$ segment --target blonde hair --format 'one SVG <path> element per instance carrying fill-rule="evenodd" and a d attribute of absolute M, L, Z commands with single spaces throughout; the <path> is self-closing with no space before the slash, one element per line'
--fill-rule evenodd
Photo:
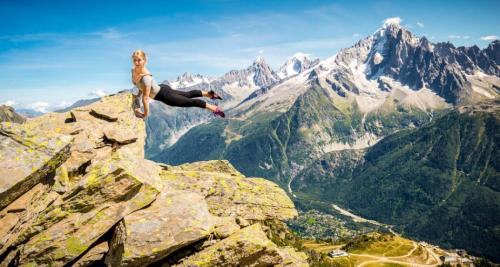
<path fill-rule="evenodd" d="M 145 52 L 142 50 L 139 49 L 135 50 L 132 54 L 132 59 L 137 56 L 137 57 L 141 57 L 145 61 L 147 61 L 147 57 Z"/>

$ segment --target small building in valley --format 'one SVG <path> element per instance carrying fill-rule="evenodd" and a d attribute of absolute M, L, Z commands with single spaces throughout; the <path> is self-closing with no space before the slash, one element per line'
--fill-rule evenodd
<path fill-rule="evenodd" d="M 337 257 L 348 256 L 348 255 L 345 251 L 337 249 L 338 250 L 333 250 L 328 253 L 328 256 L 333 257 Z"/>

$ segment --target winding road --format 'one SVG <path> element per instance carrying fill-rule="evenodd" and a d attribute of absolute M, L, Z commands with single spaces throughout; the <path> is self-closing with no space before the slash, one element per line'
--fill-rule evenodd
<path fill-rule="evenodd" d="M 377 256 L 366 254 L 361 254 L 349 253 L 349 255 L 364 257 L 372 258 L 375 260 L 371 260 L 363 262 L 359 265 L 357 266 L 361 267 L 370 264 L 380 262 L 387 262 L 399 264 L 404 265 L 419 267 L 426 267 L 437 266 L 440 264 L 440 260 L 438 256 L 430 249 L 427 247 L 423 246 L 423 247 L 434 259 L 436 263 L 434 264 L 419 264 L 402 261 L 396 259 L 401 259 L 407 257 L 408 257 L 418 248 L 418 244 L 416 242 L 412 241 L 414 247 L 406 254 L 405 255 L 389 257 L 381 256 Z"/>

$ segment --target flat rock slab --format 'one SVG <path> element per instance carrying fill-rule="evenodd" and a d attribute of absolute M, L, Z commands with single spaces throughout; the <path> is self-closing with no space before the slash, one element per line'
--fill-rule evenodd
<path fill-rule="evenodd" d="M 114 237 L 113 240 L 124 240 L 124 243 L 116 242 L 112 242 L 111 252 L 107 255 L 106 262 L 107 266 L 144 266 L 162 259 L 175 251 L 207 237 L 214 229 L 217 221 L 210 213 L 202 195 L 193 192 L 172 190 L 170 191 L 162 192 L 152 204 L 146 208 L 127 215 L 123 220 L 123 224 L 126 232 L 124 237 Z M 118 230 L 115 235 L 124 235 L 123 231 Z"/>
<path fill-rule="evenodd" d="M 109 128 L 104 130 L 104 136 L 106 136 L 106 139 L 111 142 L 115 142 L 121 145 L 128 144 L 135 142 L 137 139 L 137 137 L 134 130 L 132 129 L 123 129 Z"/>
<path fill-rule="evenodd" d="M 60 134 L 54 131 L 44 131 L 33 125 L 28 123 L 22 124 L 16 124 L 8 122 L 2 122 L 0 125 L 0 210 L 30 189 L 58 167 L 69 157 L 70 153 L 71 143 L 73 139 L 71 136 Z"/>
<path fill-rule="evenodd" d="M 298 215 L 293 203 L 282 188 L 273 182 L 260 178 L 247 178 L 237 171 L 226 161 L 213 160 L 213 161 L 198 162 L 194 164 L 185 164 L 178 166 L 169 166 L 161 171 L 161 176 L 164 182 L 170 187 L 185 190 L 191 190 L 203 194 L 208 204 L 210 212 L 217 216 L 230 216 L 235 218 L 239 217 L 248 220 L 261 221 L 271 219 L 285 220 L 296 217 Z"/>
<path fill-rule="evenodd" d="M 238 171 L 228 160 L 213 160 L 211 161 L 201 161 L 190 163 L 183 164 L 176 166 L 169 166 L 175 169 L 189 171 L 213 172 L 228 174 L 234 176 L 243 176 L 243 174 Z"/>

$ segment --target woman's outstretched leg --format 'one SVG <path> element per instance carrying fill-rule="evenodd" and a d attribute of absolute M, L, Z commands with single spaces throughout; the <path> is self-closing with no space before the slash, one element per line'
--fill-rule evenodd
<path fill-rule="evenodd" d="M 216 115 L 223 117 L 225 117 L 224 113 L 221 109 L 214 105 L 208 103 L 200 99 L 190 98 L 180 94 L 176 93 L 176 90 L 167 90 L 165 91 L 161 90 L 159 94 L 155 99 L 160 101 L 166 104 L 171 106 L 186 107 L 196 107 L 203 108 L 207 109 L 211 111 Z"/>
<path fill-rule="evenodd" d="M 192 90 L 185 92 L 187 91 L 183 91 L 172 89 L 170 89 L 172 93 L 173 93 L 184 96 L 184 97 L 191 98 L 200 97 L 204 96 L 203 93 L 203 91 L 199 90 Z"/>
<path fill-rule="evenodd" d="M 204 96 L 205 97 L 212 99 L 218 99 L 222 100 L 222 97 L 221 97 L 212 90 L 208 91 L 196 90 L 186 91 L 188 92 L 171 89 L 172 91 L 173 92 L 184 96 L 189 98 L 200 97 Z"/>

